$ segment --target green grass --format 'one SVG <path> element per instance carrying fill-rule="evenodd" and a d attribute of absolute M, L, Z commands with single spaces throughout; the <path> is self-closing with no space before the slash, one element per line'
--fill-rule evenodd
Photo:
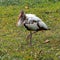
<path fill-rule="evenodd" d="M 21 5 L 19 6 L 23 5 L 21 6 L 28 5 L 30 6 L 33 7 L 37 6 L 38 7 L 37 5 L 40 4 L 39 6 L 44 4 L 53 3 L 59 2 L 60 0 L 0 0 L 0 4 L 1 6 L 5 5 L 3 6 L 12 5 Z"/>
<path fill-rule="evenodd" d="M 0 60 L 3 60 L 1 59 L 6 60 L 60 60 L 60 2 L 57 2 L 57 3 L 49 5 L 43 5 L 43 7 L 37 8 L 39 7 L 32 8 L 33 7 L 29 7 L 29 9 L 25 9 L 24 7 L 24 9 L 26 13 L 31 13 L 35 14 L 41 18 L 50 28 L 51 29 L 50 31 L 38 32 L 35 34 L 33 34 L 33 37 L 32 42 L 33 46 L 30 47 L 28 44 L 27 46 L 26 35 L 28 35 L 29 32 L 23 27 L 24 28 L 20 27 L 16 27 L 16 23 L 18 19 L 18 16 L 20 11 L 24 6 L 17 5 L 11 6 L 13 5 L 5 6 L 0 6 Z M 44 44 L 44 43 L 45 40 L 49 40 L 51 42 Z M 39 6 L 39 4 L 37 5 Z"/>

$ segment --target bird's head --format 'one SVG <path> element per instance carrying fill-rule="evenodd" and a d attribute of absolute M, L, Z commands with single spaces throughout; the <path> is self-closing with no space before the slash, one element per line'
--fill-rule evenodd
<path fill-rule="evenodd" d="M 17 27 L 18 26 L 24 25 L 23 24 L 26 19 L 26 16 L 24 11 L 22 9 L 18 17 Z"/>

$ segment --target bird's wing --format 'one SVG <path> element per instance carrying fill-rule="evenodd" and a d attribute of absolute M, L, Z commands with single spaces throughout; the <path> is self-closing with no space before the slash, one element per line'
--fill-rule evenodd
<path fill-rule="evenodd" d="M 25 24 L 28 28 L 33 29 L 39 29 L 43 28 L 44 29 L 48 29 L 47 25 L 38 17 L 34 15 L 30 15 L 32 14 L 28 15 L 27 14 L 28 22 L 27 20 L 28 24 Z"/>
<path fill-rule="evenodd" d="M 31 24 L 25 24 L 25 26 L 31 30 L 35 30 L 39 29 L 39 26 L 38 28 L 37 23 L 32 23 L 34 24 L 29 23 Z"/>
<path fill-rule="evenodd" d="M 48 26 L 42 21 L 40 22 L 38 22 L 39 27 L 41 27 L 45 29 L 48 29 Z"/>
<path fill-rule="evenodd" d="M 38 21 L 30 20 L 27 24 L 25 21 L 25 26 L 29 28 L 31 30 L 48 30 L 48 26 L 42 21 Z"/>

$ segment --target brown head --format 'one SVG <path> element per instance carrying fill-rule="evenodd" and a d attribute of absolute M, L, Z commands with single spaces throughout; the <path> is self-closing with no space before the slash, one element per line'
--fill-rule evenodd
<path fill-rule="evenodd" d="M 17 26 L 23 25 L 23 23 L 26 19 L 26 16 L 24 11 L 22 9 L 21 11 L 18 18 Z"/>

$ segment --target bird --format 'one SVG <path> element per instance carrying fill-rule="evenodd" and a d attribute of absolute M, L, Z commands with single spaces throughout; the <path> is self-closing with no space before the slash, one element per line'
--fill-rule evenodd
<path fill-rule="evenodd" d="M 37 33 L 35 32 L 46 30 L 50 30 L 50 28 L 48 28 L 48 26 L 41 20 L 43 19 L 41 19 L 34 14 L 27 14 L 22 10 L 21 9 L 18 19 L 17 26 L 24 26 L 29 32 L 30 30 L 29 36 L 28 34 L 27 39 L 30 38 L 30 44 L 31 46 L 32 38 L 32 34 Z"/>

